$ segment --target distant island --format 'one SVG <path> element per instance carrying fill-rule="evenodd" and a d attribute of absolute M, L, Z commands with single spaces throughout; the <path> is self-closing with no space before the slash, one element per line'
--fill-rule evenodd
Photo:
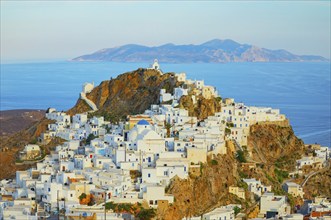
<path fill-rule="evenodd" d="M 149 62 L 155 58 L 162 62 L 171 63 L 215 63 L 238 62 L 319 62 L 330 61 L 322 56 L 306 55 L 296 55 L 284 50 L 272 50 L 255 46 L 254 45 L 242 44 L 229 39 L 224 40 L 214 39 L 199 45 L 192 45 L 194 44 L 184 45 L 166 44 L 161 46 L 151 47 L 134 44 L 129 44 L 117 47 L 102 49 L 91 54 L 79 56 L 70 61 L 99 61 L 122 62 Z"/>

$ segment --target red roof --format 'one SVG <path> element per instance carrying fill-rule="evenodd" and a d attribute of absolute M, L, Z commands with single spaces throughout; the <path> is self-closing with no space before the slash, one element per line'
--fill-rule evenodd
<path fill-rule="evenodd" d="M 331 216 L 331 211 L 319 212 L 314 211 L 312 212 L 311 213 L 311 217 L 316 217 L 327 216 Z"/>

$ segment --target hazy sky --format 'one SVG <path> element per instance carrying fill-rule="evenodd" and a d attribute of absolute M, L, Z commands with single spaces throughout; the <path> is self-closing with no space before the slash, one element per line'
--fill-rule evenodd
<path fill-rule="evenodd" d="M 320 55 L 330 58 L 330 1 L 309 1 L 251 2 L 228 2 L 212 1 L 208 2 L 190 1 L 175 2 L 129 1 L 120 2 L 110 1 L 91 2 L 83 1 L 1 1 L 1 60 L 66 59 L 93 52 L 99 49 L 133 43 L 154 46 L 167 43 L 184 44 L 199 44 L 212 39 L 232 39 L 241 43 L 247 43 L 271 49 L 285 49 L 296 54 L 309 54 Z"/>

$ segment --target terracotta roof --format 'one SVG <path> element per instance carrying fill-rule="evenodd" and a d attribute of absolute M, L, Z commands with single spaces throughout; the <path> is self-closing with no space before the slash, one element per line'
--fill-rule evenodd
<path fill-rule="evenodd" d="M 326 216 L 331 216 L 331 211 L 319 212 L 314 211 L 312 212 L 311 213 L 311 217 L 315 217 Z"/>

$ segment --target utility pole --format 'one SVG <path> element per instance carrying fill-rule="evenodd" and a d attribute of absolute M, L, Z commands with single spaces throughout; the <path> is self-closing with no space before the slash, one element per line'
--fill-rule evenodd
<path fill-rule="evenodd" d="M 66 208 L 65 204 L 66 198 L 64 198 L 64 220 L 66 219 Z"/>
<path fill-rule="evenodd" d="M 141 150 L 139 150 L 139 156 L 140 168 L 140 172 L 142 172 L 142 157 Z"/>
<path fill-rule="evenodd" d="M 38 206 L 37 201 L 37 185 L 35 180 L 35 212 L 37 215 L 37 204 Z"/>
<path fill-rule="evenodd" d="M 60 219 L 60 215 L 59 202 L 59 190 L 57 190 L 57 208 L 58 214 L 57 212 L 58 216 L 58 220 Z"/>
<path fill-rule="evenodd" d="M 106 220 L 106 205 L 107 197 L 106 199 L 107 193 L 105 189 L 104 204 L 105 202 L 104 207 L 104 220 Z"/>

